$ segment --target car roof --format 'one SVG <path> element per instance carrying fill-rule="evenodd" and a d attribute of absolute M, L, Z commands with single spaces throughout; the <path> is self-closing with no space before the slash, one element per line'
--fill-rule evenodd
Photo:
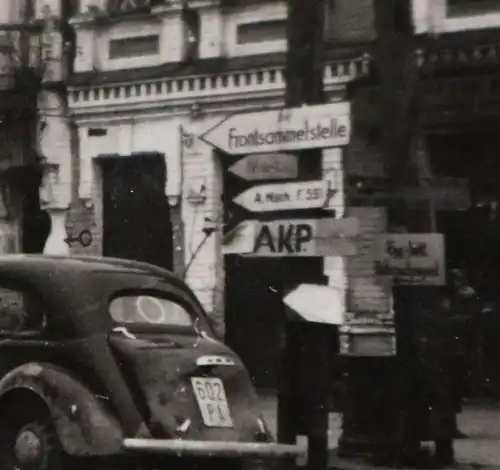
<path fill-rule="evenodd" d="M 94 256 L 65 256 L 34 254 L 6 254 L 0 256 L 0 274 L 14 274 L 21 277 L 28 277 L 34 274 L 45 275 L 51 276 L 55 281 L 54 276 L 63 278 L 69 275 L 89 273 L 97 271 L 120 272 L 128 272 L 138 274 L 147 274 L 161 277 L 168 282 L 179 287 L 187 288 L 186 284 L 172 272 L 165 269 L 148 263 L 117 258 Z"/>

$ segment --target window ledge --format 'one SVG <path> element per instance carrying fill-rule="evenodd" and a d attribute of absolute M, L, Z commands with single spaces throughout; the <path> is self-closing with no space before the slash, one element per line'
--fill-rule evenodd
<path fill-rule="evenodd" d="M 484 1 L 483 3 L 471 5 L 459 5 L 447 6 L 446 11 L 446 18 L 459 18 L 475 16 L 481 16 L 491 14 L 500 13 L 500 4 L 494 0 L 489 1 Z"/>

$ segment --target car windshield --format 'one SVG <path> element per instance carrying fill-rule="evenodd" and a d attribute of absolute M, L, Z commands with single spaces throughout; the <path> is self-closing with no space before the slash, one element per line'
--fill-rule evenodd
<path fill-rule="evenodd" d="M 113 299 L 109 306 L 109 311 L 112 318 L 116 323 L 127 325 L 153 325 L 194 328 L 194 317 L 180 304 L 167 298 L 154 295 L 123 295 Z"/>

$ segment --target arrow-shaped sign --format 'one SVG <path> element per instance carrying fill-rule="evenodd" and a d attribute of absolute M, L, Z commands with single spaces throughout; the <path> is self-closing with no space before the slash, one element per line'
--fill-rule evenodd
<path fill-rule="evenodd" d="M 267 153 L 263 154 L 256 154 L 248 155 L 240 159 L 234 164 L 228 168 L 228 171 L 248 181 L 280 179 L 295 179 L 298 175 L 298 156 L 294 154 L 284 153 Z"/>
<path fill-rule="evenodd" d="M 345 323 L 344 314 L 344 302 L 343 300 L 344 294 L 342 290 L 331 286 L 308 284 L 302 284 L 283 298 L 284 303 L 304 320 L 310 322 L 340 325 Z"/>
<path fill-rule="evenodd" d="M 255 212 L 266 212 L 284 210 L 307 209 L 312 209 L 325 207 L 331 197 L 335 194 L 335 190 L 330 190 L 330 182 L 325 180 L 317 180 L 312 181 L 269 184 L 251 187 L 232 200 L 237 204 L 250 211 Z"/>
<path fill-rule="evenodd" d="M 199 138 L 209 144 L 231 155 L 237 155 L 268 152 L 345 146 L 349 143 L 350 135 L 350 105 L 347 101 L 318 105 L 236 114 L 230 116 L 209 130 Z"/>
<path fill-rule="evenodd" d="M 223 249 L 225 254 L 239 254 L 251 256 L 280 257 L 315 256 L 352 256 L 357 254 L 357 244 L 354 239 L 359 233 L 359 221 L 355 218 L 347 218 L 341 219 L 325 218 L 323 219 L 287 219 L 270 221 L 268 222 L 253 220 L 244 221 L 224 237 L 224 245 Z"/>

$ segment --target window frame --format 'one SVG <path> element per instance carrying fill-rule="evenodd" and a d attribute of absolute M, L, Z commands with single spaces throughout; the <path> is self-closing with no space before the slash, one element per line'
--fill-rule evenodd
<path fill-rule="evenodd" d="M 263 21 L 250 21 L 240 22 L 236 25 L 235 38 L 236 46 L 245 46 L 265 43 L 268 42 L 282 41 L 287 39 L 286 25 L 287 19 L 285 18 L 276 18 Z M 261 40 L 241 41 L 240 36 L 240 29 L 243 28 L 254 27 L 259 28 L 268 24 L 283 24 L 283 37 L 265 38 Z"/>
<path fill-rule="evenodd" d="M 203 331 L 212 336 L 212 332 L 210 326 L 201 311 L 201 314 L 194 304 L 170 292 L 154 288 L 126 288 L 114 292 L 107 301 L 107 311 L 112 328 L 121 327 L 126 328 L 132 332 L 171 333 L 190 335 L 197 335 L 197 331 Z M 110 308 L 113 301 L 118 298 L 128 296 L 149 296 L 164 299 L 179 305 L 191 316 L 193 322 L 191 326 L 154 323 L 135 323 L 119 322 L 114 319 L 110 312 Z M 198 322 L 201 322 L 201 329 L 196 326 Z"/>
<path fill-rule="evenodd" d="M 161 47 L 161 41 L 160 34 L 145 34 L 147 35 L 128 36 L 112 38 L 113 37 L 109 38 L 108 43 L 108 61 L 126 60 L 130 60 L 155 57 L 160 55 Z M 131 41 L 137 41 L 144 40 L 147 38 L 149 39 L 154 38 L 156 42 L 156 51 L 149 53 L 138 54 L 116 55 L 112 53 L 112 45 L 120 42 Z"/>
<path fill-rule="evenodd" d="M 463 4 L 455 5 L 451 5 L 451 0 L 446 0 L 446 18 L 457 18 L 470 16 L 485 15 L 495 13 L 500 13 L 500 1 L 496 0 L 480 0 L 476 3 L 472 2 L 468 5 L 465 0 Z"/>
<path fill-rule="evenodd" d="M 32 338 L 39 337 L 47 332 L 48 328 L 48 310 L 47 303 L 42 293 L 31 283 L 21 280 L 8 277 L 2 277 L 0 280 L 0 292 L 2 289 L 22 292 L 29 295 L 37 304 L 42 306 L 43 316 L 42 323 L 38 329 L 33 329 L 9 330 L 0 328 L 0 337 L 25 338 Z"/>

